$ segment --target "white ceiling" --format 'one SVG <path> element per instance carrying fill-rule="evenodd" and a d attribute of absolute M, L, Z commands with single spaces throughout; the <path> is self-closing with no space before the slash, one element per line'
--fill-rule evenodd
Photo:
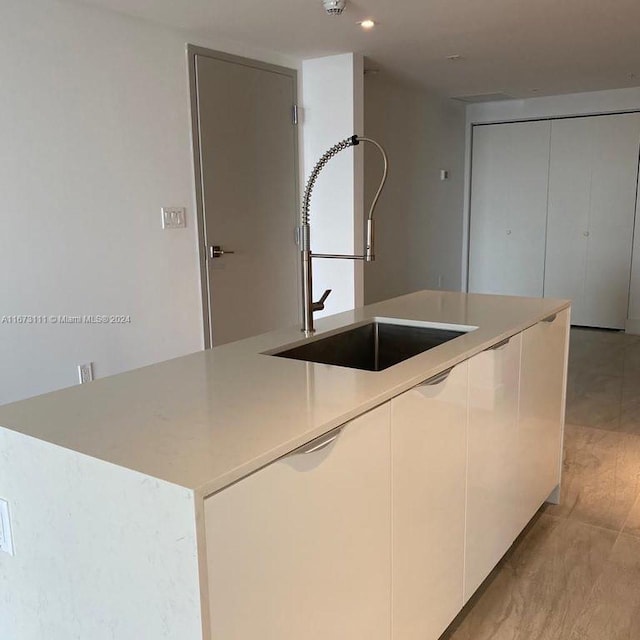
<path fill-rule="evenodd" d="M 320 0 L 84 0 L 89 3 L 213 37 L 236 41 L 298 58 L 306 58 L 351 51 L 360 52 L 368 57 L 370 64 L 450 96 L 496 93 L 505 93 L 517 97 L 627 87 L 640 85 L 640 1 L 633 0 L 352 0 L 341 17 L 326 16 Z M 373 32 L 363 32 L 356 22 L 370 16 L 380 23 Z M 450 62 L 446 57 L 456 53 L 464 57 Z"/>

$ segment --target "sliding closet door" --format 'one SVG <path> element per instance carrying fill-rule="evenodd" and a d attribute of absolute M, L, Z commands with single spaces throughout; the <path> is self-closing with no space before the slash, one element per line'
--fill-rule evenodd
<path fill-rule="evenodd" d="M 572 324 L 623 329 L 627 317 L 640 139 L 640 114 L 615 115 L 556 120 L 552 123 L 547 251 L 544 296 L 573 299 Z"/>
<path fill-rule="evenodd" d="M 528 122 L 475 126 L 473 132 L 469 265 L 469 292 L 532 296 L 543 296 L 543 287 L 550 134 L 550 121 Z"/>

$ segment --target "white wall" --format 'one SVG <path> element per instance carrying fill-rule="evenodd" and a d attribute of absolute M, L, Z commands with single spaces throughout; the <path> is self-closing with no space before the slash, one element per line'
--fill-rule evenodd
<path fill-rule="evenodd" d="M 471 137 L 473 124 L 512 121 L 532 119 L 640 111 L 640 87 L 625 89 L 541 97 L 521 100 L 513 100 L 469 105 L 466 114 L 465 178 L 464 250 L 462 257 L 463 281 L 466 289 L 468 232 L 471 159 Z M 630 294 L 629 318 L 627 322 L 627 331 L 640 333 L 640 230 L 637 223 L 634 240 L 633 261 Z"/>
<path fill-rule="evenodd" d="M 363 108 L 363 62 L 361 56 L 352 53 L 303 61 L 301 98 L 302 114 L 303 165 L 304 178 L 301 184 L 301 196 L 304 191 L 305 182 L 319 158 L 334 144 L 356 133 L 362 134 Z M 350 254 L 362 252 L 363 239 L 362 186 L 363 181 L 362 152 L 360 148 L 348 148 L 331 159 L 318 178 L 311 202 L 310 217 L 312 251 L 318 253 L 341 253 Z M 313 261 L 314 288 L 314 300 L 318 299 L 326 289 L 333 289 L 323 313 L 316 313 L 316 317 L 352 309 L 362 302 L 362 265 L 350 260 L 325 260 L 317 259 Z"/>
<path fill-rule="evenodd" d="M 201 640 L 203 636 L 194 498 L 191 491 L 0 427 L 0 497 L 9 501 L 15 556 L 0 553 L 0 637 L 4 640 L 69 640 L 74 637 L 89 640 Z"/>
<path fill-rule="evenodd" d="M 365 133 L 386 147 L 390 162 L 388 182 L 375 214 L 376 226 L 376 262 L 365 265 L 365 301 L 369 303 L 425 288 L 459 290 L 461 286 L 461 266 L 463 215 L 464 109 L 462 104 L 432 95 L 423 89 L 409 86 L 382 73 L 365 76 Z M 378 186 L 381 172 L 381 164 L 378 152 L 367 148 L 365 158 L 365 206 L 367 210 Z M 449 170 L 449 181 L 440 181 L 440 169 Z"/>
<path fill-rule="evenodd" d="M 187 33 L 171 30 L 112 12 L 57 0 L 3 1 L 0 25 L 0 141 L 0 192 L 2 196 L 0 243 L 0 404 L 76 383 L 76 364 L 94 361 L 96 376 L 104 376 L 201 349 L 203 345 L 185 44 L 191 42 L 294 67 L 292 60 L 226 42 L 206 42 Z M 131 325 L 15 325 L 1 322 L 3 315 L 43 315 L 130 314 Z M 160 225 L 161 206 L 187 206 L 188 229 L 162 232 Z"/>

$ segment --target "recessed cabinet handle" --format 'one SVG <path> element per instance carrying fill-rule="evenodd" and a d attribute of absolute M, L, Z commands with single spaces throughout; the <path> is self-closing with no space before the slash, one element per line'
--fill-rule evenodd
<path fill-rule="evenodd" d="M 543 319 L 542 322 L 548 323 L 552 323 L 556 320 L 557 316 L 557 314 L 552 314 L 554 315 L 548 316 L 549 317 Z"/>
<path fill-rule="evenodd" d="M 338 438 L 342 430 L 342 426 L 338 429 L 332 431 L 325 435 L 315 439 L 306 445 L 292 452 L 290 455 L 307 455 L 321 450 L 327 447 Z"/>
<path fill-rule="evenodd" d="M 508 345 L 511 339 L 512 338 L 508 338 L 502 341 L 501 341 L 496 344 L 491 346 L 488 350 L 498 350 L 502 349 Z"/>
<path fill-rule="evenodd" d="M 436 375 L 417 386 L 434 386 L 446 381 L 453 369 L 452 367 Z"/>

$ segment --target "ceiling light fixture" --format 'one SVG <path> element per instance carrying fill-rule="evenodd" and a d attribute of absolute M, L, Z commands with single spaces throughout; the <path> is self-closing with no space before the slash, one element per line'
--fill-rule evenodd
<path fill-rule="evenodd" d="M 371 19 L 366 19 L 358 23 L 364 30 L 369 30 L 373 29 L 376 25 L 376 22 Z"/>
<path fill-rule="evenodd" d="M 344 11 L 348 0 L 322 0 L 322 3 L 327 14 L 334 16 L 341 15 Z"/>

